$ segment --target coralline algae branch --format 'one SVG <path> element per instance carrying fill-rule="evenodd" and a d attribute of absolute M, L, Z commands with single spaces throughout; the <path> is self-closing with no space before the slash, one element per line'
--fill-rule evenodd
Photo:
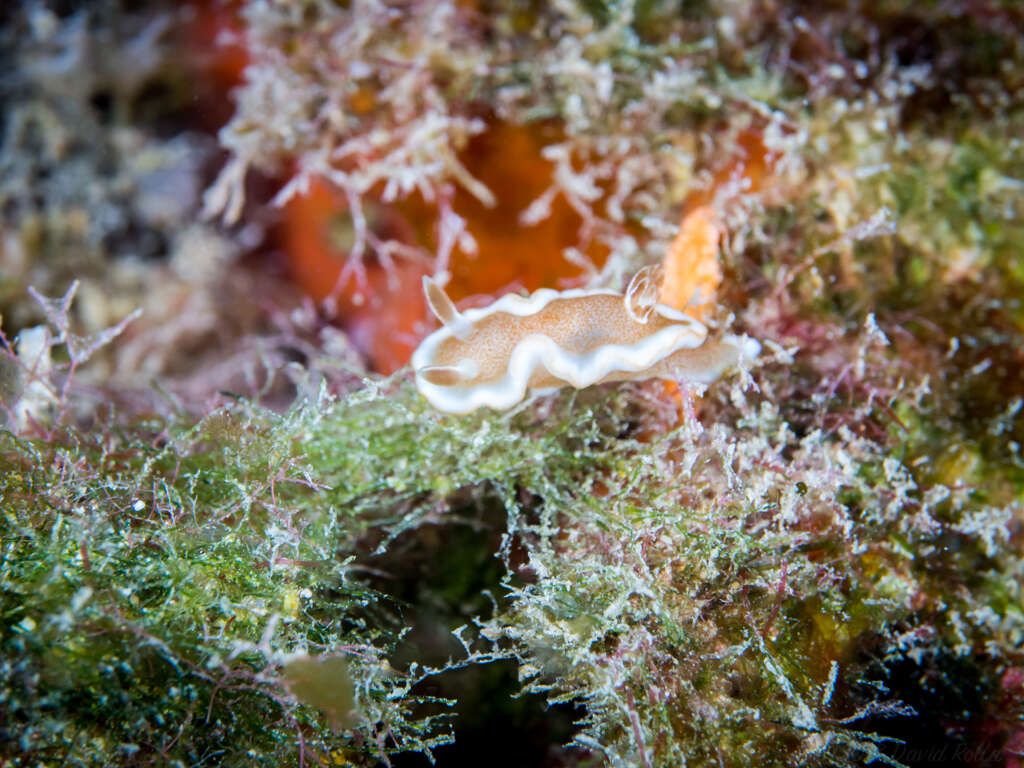
<path fill-rule="evenodd" d="M 440 411 L 462 414 L 487 406 L 501 410 L 511 408 L 525 397 L 527 389 L 542 390 L 570 385 L 581 389 L 599 383 L 663 377 L 702 384 L 712 382 L 744 356 L 755 356 L 759 350 L 757 342 L 747 338 L 727 337 L 720 341 L 707 341 L 707 328 L 698 321 L 655 300 L 655 284 L 646 268 L 636 275 L 625 295 L 607 290 L 540 290 L 526 298 L 509 294 L 486 308 L 459 313 L 442 289 L 428 278 L 423 279 L 427 301 L 444 326 L 426 338 L 411 358 L 418 390 Z"/>

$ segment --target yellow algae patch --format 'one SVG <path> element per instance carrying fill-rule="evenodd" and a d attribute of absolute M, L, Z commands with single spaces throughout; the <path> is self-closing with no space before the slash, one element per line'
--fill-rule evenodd
<path fill-rule="evenodd" d="M 325 655 L 313 657 L 303 655 L 289 661 L 283 668 L 283 679 L 290 693 L 303 703 L 316 708 L 323 712 L 336 730 L 354 727 L 359 720 L 355 709 L 355 689 L 344 658 L 338 655 Z"/>

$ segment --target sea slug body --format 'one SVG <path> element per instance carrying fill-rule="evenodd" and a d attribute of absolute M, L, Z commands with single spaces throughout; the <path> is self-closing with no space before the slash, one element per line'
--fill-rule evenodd
<path fill-rule="evenodd" d="M 625 295 L 607 290 L 539 290 L 526 298 L 508 294 L 486 308 L 459 312 L 438 284 L 424 277 L 426 299 L 443 326 L 425 339 L 411 357 L 418 390 L 436 409 L 461 415 L 485 406 L 504 411 L 523 400 L 528 389 L 544 389 L 568 386 L 582 388 L 599 383 L 661 377 L 697 383 L 711 383 L 743 355 L 752 356 L 759 350 L 755 341 L 730 337 L 720 341 L 707 341 L 707 327 L 690 316 L 654 301 L 654 282 L 641 270 Z"/>

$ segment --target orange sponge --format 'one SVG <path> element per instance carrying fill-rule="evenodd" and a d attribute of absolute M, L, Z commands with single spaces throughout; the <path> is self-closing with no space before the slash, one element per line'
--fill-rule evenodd
<path fill-rule="evenodd" d="M 722 276 L 718 258 L 719 244 L 722 232 L 714 210 L 707 206 L 700 206 L 687 214 L 663 261 L 663 277 L 659 291 L 659 301 L 667 306 L 683 311 L 698 320 L 702 320 L 710 313 Z"/>

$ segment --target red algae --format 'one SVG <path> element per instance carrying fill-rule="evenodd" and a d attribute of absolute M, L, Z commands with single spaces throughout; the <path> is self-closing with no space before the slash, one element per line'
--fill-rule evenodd
<path fill-rule="evenodd" d="M 579 277 L 580 269 L 563 258 L 563 249 L 578 245 L 581 218 L 560 195 L 552 201 L 549 215 L 535 225 L 521 224 L 518 217 L 551 185 L 553 165 L 540 154 L 544 146 L 561 140 L 561 132 L 553 124 L 537 123 L 524 126 L 495 121 L 488 130 L 470 141 L 461 159 L 471 173 L 495 193 L 496 205 L 488 208 L 462 187 L 456 192 L 453 209 L 467 220 L 467 227 L 477 244 L 477 253 L 473 254 L 457 249 L 453 252 L 448 293 L 456 300 L 479 294 L 496 294 L 515 286 L 531 291 L 544 287 L 556 287 L 563 281 Z"/>
<path fill-rule="evenodd" d="M 195 14 L 186 28 L 190 55 L 202 61 L 207 74 L 219 88 L 225 91 L 242 83 L 244 71 L 250 61 L 249 53 L 242 43 L 243 27 L 238 15 L 240 2 L 217 2 L 213 0 L 197 0 L 189 4 Z"/>
<path fill-rule="evenodd" d="M 387 269 L 377 261 L 365 265 L 363 279 L 358 280 L 343 274 L 347 256 L 346 228 L 350 225 L 345 201 L 323 181 L 312 184 L 307 194 L 293 198 L 285 207 L 282 229 L 282 236 L 291 276 L 305 293 L 317 301 L 332 300 L 336 321 L 345 328 L 355 346 L 368 359 L 372 370 L 389 375 L 406 364 L 426 326 L 427 310 L 422 296 L 421 279 L 429 271 L 422 263 L 400 260 Z M 410 238 L 409 226 L 395 210 L 375 206 L 375 226 L 383 231 L 393 231 L 396 237 Z"/>
<path fill-rule="evenodd" d="M 463 187 L 456 188 L 449 202 L 452 211 L 461 218 L 476 247 L 474 252 L 455 243 L 450 254 L 448 293 L 456 301 L 475 296 L 552 287 L 580 276 L 580 268 L 563 258 L 564 249 L 577 245 L 581 218 L 561 197 L 552 201 L 549 215 L 535 224 L 520 223 L 520 214 L 551 185 L 552 165 L 541 154 L 542 147 L 561 138 L 557 128 L 549 124 L 516 125 L 495 120 L 485 132 L 469 141 L 459 158 L 468 171 L 494 194 L 495 204 L 488 206 Z M 375 371 L 389 374 L 405 364 L 430 322 L 422 296 L 421 277 L 432 272 L 427 262 L 400 258 L 387 265 L 372 257 L 359 267 L 346 266 L 351 246 L 351 223 L 344 196 L 320 181 L 286 204 L 282 226 L 282 239 L 290 274 L 302 290 L 315 301 L 333 300 L 339 324 L 348 331 Z M 438 208 L 417 195 L 389 204 L 366 197 L 368 224 L 380 240 L 392 240 L 426 253 L 438 251 Z M 586 255 L 599 262 L 596 248 Z"/>
<path fill-rule="evenodd" d="M 712 205 L 717 207 L 744 194 L 758 193 L 766 189 L 771 182 L 774 170 L 774 158 L 771 152 L 765 145 L 761 132 L 753 129 L 749 129 L 740 132 L 736 139 L 735 152 L 720 166 L 712 171 L 712 182 L 705 188 L 694 191 L 687 199 L 685 208 L 690 211 L 700 206 Z"/>

